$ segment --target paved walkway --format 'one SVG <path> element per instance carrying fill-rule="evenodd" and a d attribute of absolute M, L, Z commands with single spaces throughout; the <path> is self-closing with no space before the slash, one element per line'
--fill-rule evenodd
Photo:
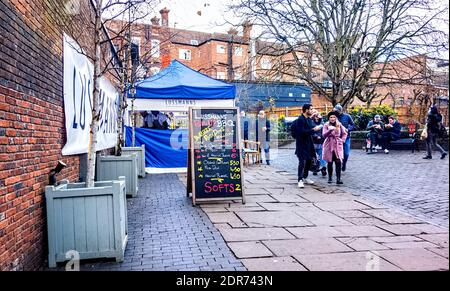
<path fill-rule="evenodd" d="M 83 264 L 81 269 L 88 270 L 119 270 L 127 271 L 131 270 L 160 271 L 214 271 L 218 270 L 225 271 L 245 270 L 242 264 L 230 251 L 220 234 L 200 208 L 192 206 L 191 199 L 187 198 L 185 188 L 176 174 L 161 174 L 159 175 L 149 175 L 145 178 L 139 180 L 139 193 L 137 198 L 128 199 L 128 213 L 129 239 L 125 254 L 125 260 L 121 263 L 110 262 Z"/>
<path fill-rule="evenodd" d="M 296 176 L 267 166 L 249 166 L 245 171 L 246 205 L 237 201 L 230 203 L 204 204 L 201 206 L 218 229 L 233 252 L 242 262 L 248 270 L 262 271 L 271 270 L 440 270 L 449 270 L 448 252 L 448 230 L 422 222 L 412 217 L 398 213 L 360 197 L 347 193 L 341 189 L 306 186 L 303 190 L 298 188 Z"/>
<path fill-rule="evenodd" d="M 438 154 L 434 160 L 422 160 L 424 152 L 412 153 L 408 151 L 393 151 L 389 154 L 380 153 L 368 155 L 362 150 L 352 150 L 347 170 L 342 177 L 344 183 L 339 188 L 364 197 L 368 197 L 393 208 L 400 210 L 431 223 L 449 228 L 449 159 L 440 160 Z M 292 144 L 278 150 L 278 154 L 274 155 L 273 166 L 281 170 L 285 170 L 296 175 L 298 163 L 294 154 L 294 145 Z M 330 188 L 326 178 L 310 175 L 319 185 Z"/>

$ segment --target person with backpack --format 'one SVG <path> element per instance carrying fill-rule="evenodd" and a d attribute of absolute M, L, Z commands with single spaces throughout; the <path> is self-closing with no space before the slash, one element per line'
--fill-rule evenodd
<path fill-rule="evenodd" d="M 318 158 L 317 159 L 318 167 L 313 171 L 313 175 L 317 175 L 318 171 L 321 171 L 322 175 L 322 176 L 326 176 L 327 172 L 326 169 L 327 163 L 320 157 L 322 157 L 322 153 L 323 143 L 324 139 L 322 135 L 322 131 L 320 130 L 321 131 L 316 131 L 313 135 L 313 141 L 315 150 Z M 312 122 L 314 126 L 323 126 L 323 120 L 321 114 L 316 110 L 314 110 L 312 116 L 311 115 Z"/>
<path fill-rule="evenodd" d="M 315 151 L 312 137 L 314 133 L 319 131 L 323 128 L 321 125 L 315 126 L 313 124 L 311 118 L 313 111 L 312 104 L 304 104 L 302 108 L 302 115 L 293 122 L 291 126 L 291 132 L 292 136 L 296 139 L 296 147 L 295 154 L 297 155 L 299 163 L 298 168 L 298 188 L 304 188 L 304 183 L 309 184 L 314 184 L 314 181 L 307 178 L 310 167 L 311 167 L 312 159 L 316 157 L 316 153 Z"/>
<path fill-rule="evenodd" d="M 427 122 L 426 124 L 427 130 L 426 147 L 427 151 L 427 155 L 422 159 L 432 159 L 432 148 L 433 144 L 441 153 L 441 159 L 444 159 L 448 153 L 436 142 L 437 137 L 442 131 L 443 127 L 445 131 L 445 128 L 442 123 L 442 115 L 438 111 L 437 106 L 431 106 L 427 118 Z"/>

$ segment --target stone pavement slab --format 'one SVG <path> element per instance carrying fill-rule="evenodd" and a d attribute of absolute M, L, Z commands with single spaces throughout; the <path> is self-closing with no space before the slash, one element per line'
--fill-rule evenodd
<path fill-rule="evenodd" d="M 433 243 L 439 245 L 440 247 L 444 247 L 448 248 L 449 246 L 449 235 L 447 234 L 427 234 L 425 235 L 418 235 L 417 237 Z"/>
<path fill-rule="evenodd" d="M 335 228 L 330 226 L 314 226 L 310 227 L 296 227 L 288 228 L 286 229 L 296 237 L 300 239 L 305 238 L 316 238 L 337 237 L 342 236 L 343 234 Z"/>
<path fill-rule="evenodd" d="M 404 270 L 411 271 L 418 271 L 449 270 L 449 261 L 441 256 L 432 252 L 428 250 L 422 249 L 410 249 L 392 250 L 388 250 L 378 251 L 379 256 Z"/>
<path fill-rule="evenodd" d="M 228 244 L 228 245 L 231 249 L 237 258 L 249 258 L 268 257 L 272 257 L 273 253 L 265 246 L 260 242 L 258 241 L 252 241 L 250 242 L 233 242 Z"/>
<path fill-rule="evenodd" d="M 308 270 L 293 258 L 288 256 L 286 257 L 279 257 L 263 258 L 247 259 L 243 259 L 242 262 L 246 268 L 250 271 L 304 271 Z"/>
<path fill-rule="evenodd" d="M 401 269 L 385 260 L 369 252 L 353 252 L 349 253 L 338 253 L 328 254 L 306 255 L 295 255 L 294 257 L 309 270 L 314 271 L 400 271 Z"/>
<path fill-rule="evenodd" d="M 220 231 L 226 242 L 247 241 L 275 240 L 284 239 L 291 239 L 295 237 L 283 228 L 234 228 L 232 229 L 221 229 Z"/>
<path fill-rule="evenodd" d="M 322 253 L 345 252 L 351 251 L 353 250 L 346 246 L 344 244 L 333 238 L 312 238 L 310 239 L 279 240 L 263 241 L 263 243 L 277 256 L 286 256 L 298 254 L 315 254 Z"/>
<path fill-rule="evenodd" d="M 261 225 L 267 227 L 282 227 L 303 226 L 312 225 L 311 223 L 297 215 L 293 212 L 287 211 L 263 211 L 259 212 L 240 212 L 236 214 L 246 223 L 249 223 Z"/>
<path fill-rule="evenodd" d="M 353 237 L 349 238 L 345 238 L 336 238 L 340 241 L 345 244 L 349 247 L 357 251 L 363 251 L 382 250 L 389 249 L 389 247 L 385 245 L 376 242 L 367 238 L 357 238 Z"/>

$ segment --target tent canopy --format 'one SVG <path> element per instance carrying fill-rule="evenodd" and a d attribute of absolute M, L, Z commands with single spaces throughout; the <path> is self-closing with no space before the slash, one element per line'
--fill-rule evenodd
<path fill-rule="evenodd" d="M 188 67 L 177 60 L 173 60 L 167 68 L 155 75 L 136 83 L 136 99 L 143 99 L 209 99 L 235 99 L 236 89 L 234 85 L 219 81 L 211 78 Z"/>

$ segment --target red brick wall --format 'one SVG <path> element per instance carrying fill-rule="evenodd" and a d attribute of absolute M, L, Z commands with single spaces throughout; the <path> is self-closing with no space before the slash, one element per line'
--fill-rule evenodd
<path fill-rule="evenodd" d="M 64 178 L 73 181 L 78 180 L 79 166 L 79 156 L 61 156 L 61 150 L 65 142 L 64 114 L 63 109 L 63 63 L 62 58 L 63 36 L 61 31 L 53 24 L 52 19 L 60 17 L 55 11 L 61 11 L 62 0 L 16 0 L 0 2 L 0 37 L 1 41 L 0 60 L 0 270 L 35 270 L 42 267 L 47 253 L 44 188 L 48 183 L 48 174 L 60 158 L 69 166 L 56 176 L 59 181 Z"/>

